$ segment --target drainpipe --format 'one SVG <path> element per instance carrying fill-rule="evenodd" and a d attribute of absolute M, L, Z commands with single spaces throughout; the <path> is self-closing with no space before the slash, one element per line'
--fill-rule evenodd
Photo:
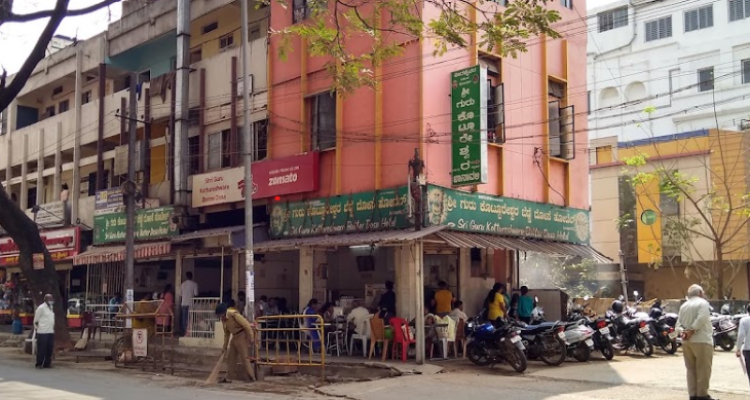
<path fill-rule="evenodd" d="M 72 192 L 71 223 L 78 224 L 79 216 L 80 180 L 81 136 L 81 113 L 82 71 L 82 44 L 78 44 L 76 54 L 76 67 L 74 99 L 75 109 L 75 121 L 73 159 L 73 183 Z"/>
<path fill-rule="evenodd" d="M 188 204 L 188 133 L 189 123 L 188 119 L 189 111 L 189 76 L 190 68 L 189 64 L 190 28 L 190 0 L 177 0 L 177 49 L 176 98 L 174 146 L 175 150 L 174 159 L 175 204 L 177 215 L 185 215 Z"/>

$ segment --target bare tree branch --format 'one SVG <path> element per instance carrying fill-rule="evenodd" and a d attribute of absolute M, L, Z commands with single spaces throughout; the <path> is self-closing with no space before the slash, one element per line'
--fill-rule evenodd
<path fill-rule="evenodd" d="M 4 23 L 19 23 L 28 22 L 40 19 L 52 17 L 56 11 L 56 7 L 55 9 L 39 11 L 27 14 L 14 14 L 12 11 L 1 19 L 0 20 L 0 25 Z M 78 16 L 87 14 L 109 6 L 122 0 L 102 0 L 101 2 L 84 8 L 72 10 L 67 10 L 64 17 Z"/>

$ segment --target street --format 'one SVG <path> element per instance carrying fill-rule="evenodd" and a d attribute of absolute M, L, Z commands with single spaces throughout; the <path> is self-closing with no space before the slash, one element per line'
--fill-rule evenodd
<path fill-rule="evenodd" d="M 619 355 L 612 361 L 595 360 L 587 363 L 567 362 L 562 367 L 547 367 L 532 361 L 526 373 L 519 375 L 502 365 L 493 369 L 475 367 L 462 361 L 439 364 L 445 367 L 444 373 L 428 375 L 410 375 L 392 379 L 329 385 L 320 388 L 315 392 L 304 386 L 294 393 L 279 387 L 277 394 L 265 383 L 262 389 L 273 393 L 254 393 L 247 390 L 260 390 L 253 384 L 229 387 L 218 386 L 209 390 L 196 387 L 194 380 L 158 375 L 147 375 L 126 371 L 102 372 L 78 368 L 65 364 L 51 370 L 37 371 L 29 363 L 6 357 L 0 358 L 0 391 L 3 399 L 16 400 L 44 399 L 67 400 L 125 400 L 154 398 L 179 400 L 208 398 L 220 400 L 246 399 L 257 400 L 295 399 L 323 400 L 343 397 L 352 400 L 390 400 L 395 393 L 408 393 L 411 399 L 422 400 L 441 398 L 470 398 L 478 400 L 504 398 L 531 400 L 607 399 L 620 400 L 652 399 L 666 400 L 686 398 L 683 361 L 679 355 L 673 356 L 660 354 L 649 359 Z M 733 353 L 716 352 L 711 385 L 714 397 L 724 400 L 748 399 L 748 381 Z"/>

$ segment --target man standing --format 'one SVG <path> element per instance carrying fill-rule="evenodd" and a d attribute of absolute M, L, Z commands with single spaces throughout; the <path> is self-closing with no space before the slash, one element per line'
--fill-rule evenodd
<path fill-rule="evenodd" d="M 236 375 L 237 358 L 240 358 L 246 372 L 251 379 L 255 381 L 255 374 L 251 364 L 248 358 L 248 346 L 250 345 L 253 334 L 252 325 L 234 308 L 223 303 L 216 308 L 216 313 L 220 318 L 223 324 L 224 330 L 224 338 L 223 353 L 227 353 L 227 370 L 229 379 L 234 379 Z M 233 302 L 228 305 L 232 306 Z"/>
<path fill-rule="evenodd" d="M 189 309 L 192 304 L 193 298 L 198 296 L 198 285 L 192 280 L 193 276 L 192 272 L 186 272 L 186 280 L 181 285 L 181 317 L 180 321 L 181 329 L 181 336 L 187 335 L 189 314 Z"/>
<path fill-rule="evenodd" d="M 736 355 L 738 357 L 744 357 L 745 370 L 750 362 L 750 316 L 746 316 L 741 319 L 739 323 Z M 748 314 L 750 314 L 750 303 L 747 307 Z"/>
<path fill-rule="evenodd" d="M 366 320 L 370 318 L 370 312 L 366 308 L 361 306 L 361 303 L 357 300 L 352 301 L 352 309 L 347 317 L 347 323 L 354 325 L 354 332 L 359 335 L 366 335 L 370 332 L 366 332 L 364 328 Z"/>
<path fill-rule="evenodd" d="M 690 400 L 710 400 L 711 398 L 708 394 L 709 385 L 712 369 L 712 364 L 714 347 L 713 342 L 713 329 L 710 317 L 710 304 L 704 299 L 705 293 L 700 285 L 692 285 L 688 290 L 688 300 L 680 307 L 677 325 L 678 330 L 682 336 L 683 357 L 687 371 L 687 383 Z"/>
<path fill-rule="evenodd" d="M 381 319 L 386 315 L 390 318 L 396 315 L 396 295 L 394 291 L 394 283 L 390 281 L 386 281 L 385 286 L 387 291 L 382 294 L 378 305 L 381 312 Z"/>
<path fill-rule="evenodd" d="M 37 339 L 36 363 L 35 365 L 37 369 L 46 368 L 51 368 L 51 364 L 54 348 L 54 331 L 55 317 L 53 309 L 54 303 L 52 294 L 46 294 L 44 297 L 44 303 L 37 308 L 34 317 L 34 327 L 37 333 L 36 337 Z"/>
<path fill-rule="evenodd" d="M 521 294 L 518 300 L 518 316 L 520 320 L 526 323 L 531 323 L 532 312 L 534 308 L 534 299 L 528 295 L 529 290 L 527 286 L 522 286 L 520 290 Z"/>

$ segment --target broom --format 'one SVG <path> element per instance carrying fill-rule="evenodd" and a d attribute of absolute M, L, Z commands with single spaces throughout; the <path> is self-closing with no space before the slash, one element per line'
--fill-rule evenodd
<path fill-rule="evenodd" d="M 221 365 L 222 365 L 225 355 L 223 351 L 211 373 L 204 383 L 204 385 L 213 385 L 217 383 L 218 383 L 218 379 Z"/>

